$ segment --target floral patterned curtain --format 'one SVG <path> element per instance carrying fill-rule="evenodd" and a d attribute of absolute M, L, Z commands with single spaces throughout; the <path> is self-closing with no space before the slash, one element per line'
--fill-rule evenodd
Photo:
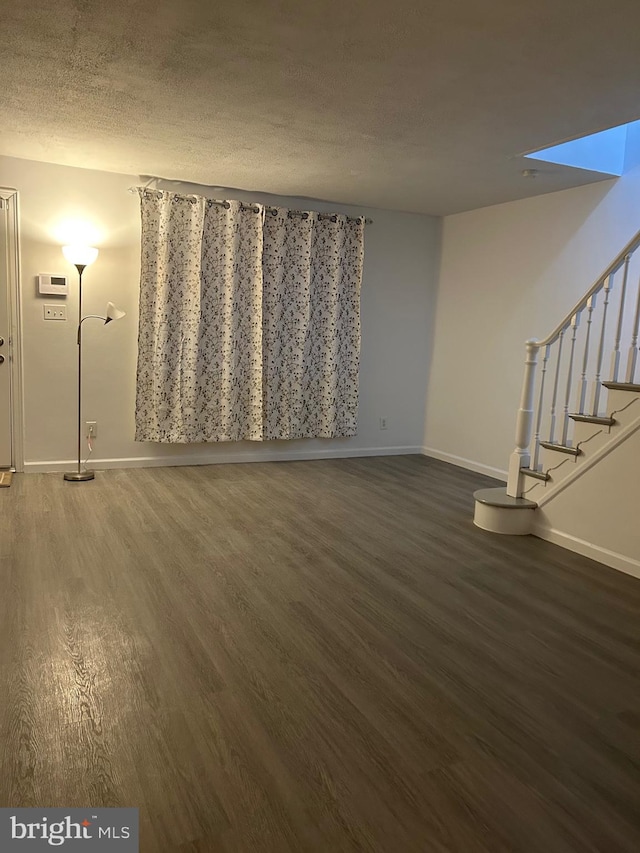
<path fill-rule="evenodd" d="M 363 222 L 350 222 L 343 216 L 320 218 L 310 212 L 307 217 L 289 216 L 286 209 L 272 209 L 265 214 L 263 256 L 263 301 L 264 439 L 348 436 L 357 434 L 359 352 L 360 344 L 359 300 L 363 246 Z"/>
<path fill-rule="evenodd" d="M 235 201 L 218 204 L 204 198 L 141 189 L 142 257 L 136 412 L 136 441 L 191 442 L 355 436 L 357 425 L 360 319 L 359 301 L 363 256 L 364 222 L 339 215 L 326 217 L 310 212 L 301 217 L 279 208 L 246 207 Z"/>

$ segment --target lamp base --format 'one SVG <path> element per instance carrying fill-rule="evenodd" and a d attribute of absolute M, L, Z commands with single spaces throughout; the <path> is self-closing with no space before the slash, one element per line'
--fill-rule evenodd
<path fill-rule="evenodd" d="M 94 479 L 96 473 L 92 470 L 86 470 L 81 472 L 68 472 L 64 473 L 64 480 L 69 481 L 86 481 Z"/>

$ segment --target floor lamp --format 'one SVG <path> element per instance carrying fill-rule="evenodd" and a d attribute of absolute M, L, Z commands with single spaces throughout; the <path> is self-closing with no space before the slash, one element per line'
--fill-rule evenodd
<path fill-rule="evenodd" d="M 107 306 L 106 317 L 102 317 L 98 315 L 88 315 L 82 318 L 82 278 L 85 268 L 96 260 L 98 253 L 98 248 L 75 245 L 62 247 L 62 251 L 65 257 L 69 262 L 75 265 L 79 275 L 77 342 L 78 350 L 78 367 L 77 378 L 78 382 L 77 403 L 77 471 L 64 473 L 64 480 L 76 482 L 94 480 L 95 473 L 91 470 L 83 470 L 81 457 L 82 435 L 82 325 L 85 320 L 94 318 L 102 320 L 105 325 L 110 322 L 124 317 L 125 313 L 109 302 Z"/>

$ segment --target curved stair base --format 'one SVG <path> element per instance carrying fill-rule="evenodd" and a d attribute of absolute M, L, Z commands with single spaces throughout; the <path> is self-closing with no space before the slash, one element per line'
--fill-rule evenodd
<path fill-rule="evenodd" d="M 536 503 L 527 499 L 510 497 L 506 493 L 506 488 L 488 488 L 477 490 L 474 494 L 475 505 L 474 524 L 482 529 L 496 533 L 514 535 L 526 535 L 531 533 Z"/>

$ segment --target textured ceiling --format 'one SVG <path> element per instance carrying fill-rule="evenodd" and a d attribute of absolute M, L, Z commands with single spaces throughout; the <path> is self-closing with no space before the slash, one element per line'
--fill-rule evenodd
<path fill-rule="evenodd" d="M 636 0 L 544 0 L 533 4 L 509 0 L 278 0 L 0 0 L 2 27 L 2 76 L 0 153 L 50 162 L 400 210 L 444 214 L 586 183 L 597 175 L 548 164 L 534 180 L 522 178 L 521 170 L 536 165 L 519 157 L 521 153 L 640 117 L 640 3 Z"/>

